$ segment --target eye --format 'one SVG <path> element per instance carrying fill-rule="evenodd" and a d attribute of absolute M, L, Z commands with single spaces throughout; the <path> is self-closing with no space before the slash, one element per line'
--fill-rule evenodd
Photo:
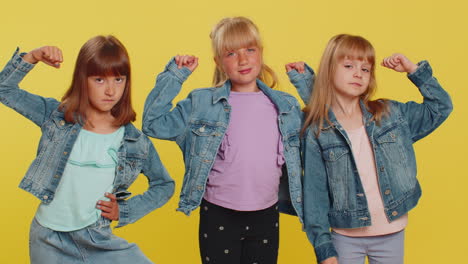
<path fill-rule="evenodd" d="M 370 71 L 370 69 L 366 68 L 364 68 L 361 70 L 367 73 L 371 72 Z"/>
<path fill-rule="evenodd" d="M 256 51 L 256 48 L 248 48 L 247 51 L 251 53 Z"/>
<path fill-rule="evenodd" d="M 235 52 L 231 51 L 229 52 L 227 52 L 226 55 L 227 57 L 231 57 L 235 55 Z"/>
<path fill-rule="evenodd" d="M 95 82 L 100 84 L 104 82 L 104 79 L 100 77 L 96 77 L 94 78 Z"/>
<path fill-rule="evenodd" d="M 125 77 L 121 76 L 119 77 L 115 77 L 115 82 L 120 83 L 122 83 L 126 80 Z"/>
<path fill-rule="evenodd" d="M 353 67 L 351 64 L 344 64 L 344 67 L 350 69 Z"/>

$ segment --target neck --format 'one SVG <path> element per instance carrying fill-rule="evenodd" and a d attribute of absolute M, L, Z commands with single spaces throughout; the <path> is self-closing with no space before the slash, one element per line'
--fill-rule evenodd
<path fill-rule="evenodd" d="M 361 113 L 360 104 L 360 98 L 358 97 L 344 97 L 337 95 L 336 95 L 332 102 L 332 108 L 335 114 L 338 114 L 346 116 L 351 116 L 355 114 L 356 113 Z"/>
<path fill-rule="evenodd" d="M 342 98 L 337 97 L 332 103 L 332 109 L 339 123 L 346 129 L 355 129 L 361 127 L 363 123 L 363 116 L 358 97 L 350 99 Z"/>
<path fill-rule="evenodd" d="M 119 127 L 114 124 L 115 118 L 112 116 L 110 112 L 99 112 L 91 111 L 87 113 L 87 119 L 85 125 L 82 127 L 85 129 L 92 132 L 105 134 L 114 132 Z"/>
<path fill-rule="evenodd" d="M 259 92 L 260 90 L 257 85 L 256 82 L 254 82 L 250 84 L 239 84 L 231 83 L 231 91 L 238 92 Z"/>

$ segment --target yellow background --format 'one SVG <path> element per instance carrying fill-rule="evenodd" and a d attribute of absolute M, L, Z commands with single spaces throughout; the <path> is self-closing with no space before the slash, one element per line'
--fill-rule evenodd
<path fill-rule="evenodd" d="M 56 45 L 63 49 L 65 60 L 60 71 L 39 64 L 22 83 L 21 87 L 34 93 L 59 99 L 69 85 L 75 60 L 79 49 L 86 40 L 98 34 L 114 34 L 125 44 L 131 56 L 133 69 L 133 102 L 138 115 L 135 125 L 140 128 L 144 100 L 154 84 L 155 77 L 174 54 L 194 54 L 200 57 L 200 66 L 187 82 L 176 101 L 185 97 L 190 90 L 210 85 L 214 65 L 208 36 L 212 26 L 225 16 L 243 15 L 252 18 L 261 30 L 265 46 L 264 60 L 279 74 L 282 89 L 298 97 L 284 74 L 284 63 L 303 59 L 315 68 L 327 41 L 334 35 L 340 33 L 360 34 L 370 40 L 376 48 L 378 60 L 395 52 L 402 52 L 415 62 L 424 59 L 430 60 L 436 76 L 453 98 L 455 110 L 446 122 L 430 136 L 415 144 L 417 154 L 419 178 L 423 189 L 423 196 L 417 208 L 411 211 L 406 236 L 406 263 L 465 263 L 468 249 L 467 212 L 468 207 L 467 138 L 468 94 L 467 89 L 468 8 L 465 1 L 400 0 L 388 1 L 373 0 L 335 1 L 292 0 L 286 1 L 265 0 L 207 1 L 197 0 L 149 1 L 40 1 L 25 0 L 3 2 L 0 12 L 1 37 L 0 46 L 0 64 L 5 65 L 17 45 L 25 52 L 43 45 Z M 29 226 L 39 201 L 17 187 L 34 156 L 41 131 L 31 122 L 4 106 L 0 106 L 0 157 L 1 167 L 0 234 L 0 263 L 27 263 Z M 198 226 L 198 209 L 189 217 L 175 212 L 183 175 L 182 155 L 175 143 L 153 140 L 163 162 L 176 182 L 176 193 L 169 203 L 134 224 L 114 231 L 117 235 L 137 244 L 155 263 L 199 263 L 197 234 Z M 279 263 L 313 263 L 315 259 L 313 251 L 296 217 L 282 216 Z M 379 88 L 378 96 L 404 101 L 411 100 L 422 101 L 418 91 L 403 75 L 378 66 L 377 77 Z M 141 177 L 130 189 L 136 194 L 146 188 L 146 178 Z"/>

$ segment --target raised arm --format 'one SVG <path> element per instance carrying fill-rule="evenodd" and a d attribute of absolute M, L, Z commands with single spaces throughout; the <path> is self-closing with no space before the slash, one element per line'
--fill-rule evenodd
<path fill-rule="evenodd" d="M 58 107 L 59 103 L 56 99 L 43 97 L 29 93 L 19 88 L 19 84 L 26 75 L 34 66 L 37 62 L 41 61 L 58 69 L 63 60 L 62 53 L 59 48 L 50 46 L 45 46 L 26 53 L 19 54 L 19 49 L 16 50 L 13 56 L 4 68 L 0 74 L 0 102 L 11 108 L 32 121 L 40 127 L 53 110 Z"/>
<path fill-rule="evenodd" d="M 172 109 L 173 106 L 172 101 L 180 91 L 183 83 L 198 65 L 198 58 L 193 56 L 175 56 L 166 66 L 165 70 L 158 75 L 155 86 L 148 96 L 145 103 L 143 117 L 143 131 L 146 135 L 161 139 L 176 140 L 182 135 L 186 128 L 192 109 L 192 101 L 190 96 L 178 103 L 174 109 Z"/>
<path fill-rule="evenodd" d="M 311 93 L 312 94 L 315 77 L 314 70 L 313 72 L 312 68 L 303 62 L 292 62 L 294 63 L 289 63 L 285 65 L 286 71 L 291 82 L 296 88 L 304 104 L 308 104 Z"/>
<path fill-rule="evenodd" d="M 410 80 L 417 86 L 423 97 L 423 103 L 420 104 L 412 101 L 405 103 L 400 103 L 394 102 L 401 112 L 403 117 L 408 124 L 414 142 L 428 135 L 445 121 L 453 109 L 452 102 L 449 95 L 441 86 L 435 77 L 433 77 L 432 69 L 427 61 L 423 61 L 417 64 L 412 63 L 408 58 L 401 54 L 395 54 L 384 59 L 382 63 L 383 66 L 394 70 L 398 72 L 406 72 Z"/>

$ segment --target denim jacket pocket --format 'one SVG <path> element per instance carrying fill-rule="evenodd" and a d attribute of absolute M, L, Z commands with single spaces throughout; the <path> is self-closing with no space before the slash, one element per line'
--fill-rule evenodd
<path fill-rule="evenodd" d="M 392 164 L 394 164 L 398 166 L 402 165 L 406 165 L 407 156 L 405 149 L 403 145 L 403 139 L 397 123 L 395 123 L 383 128 L 381 132 L 376 135 L 375 141 L 377 142 L 380 149 L 382 153 L 384 158 Z"/>
<path fill-rule="evenodd" d="M 216 126 L 200 123 L 198 124 L 193 124 L 191 127 L 192 135 L 191 154 L 197 156 L 205 156 L 212 147 L 215 137 L 218 133 L 217 132 L 217 128 Z"/>
<path fill-rule="evenodd" d="M 343 209 L 349 209 L 350 198 L 349 195 L 349 187 L 354 185 L 355 181 L 354 176 L 349 173 L 351 170 L 350 166 L 352 166 L 350 157 L 351 153 L 348 147 L 344 145 L 334 145 L 322 151 L 322 156 L 325 162 L 329 185 L 331 199 L 333 204 L 333 208 L 340 210 Z"/>
<path fill-rule="evenodd" d="M 377 135 L 375 140 L 378 145 L 378 158 L 377 162 L 379 167 L 377 169 L 379 174 L 385 173 L 393 176 L 388 179 L 391 183 L 391 187 L 394 188 L 398 186 L 398 189 L 403 191 L 410 190 L 415 186 L 417 182 L 416 178 L 411 175 L 415 175 L 415 167 L 410 165 L 415 164 L 415 162 L 411 142 L 405 142 L 405 137 L 401 134 L 403 133 L 397 123 L 394 123 L 383 130 L 383 132 Z"/>
<path fill-rule="evenodd" d="M 141 172 L 143 163 L 141 158 L 137 157 L 129 156 L 127 156 L 125 160 L 125 164 L 124 168 L 125 174 L 125 184 L 127 188 L 129 187 L 138 176 Z"/>

